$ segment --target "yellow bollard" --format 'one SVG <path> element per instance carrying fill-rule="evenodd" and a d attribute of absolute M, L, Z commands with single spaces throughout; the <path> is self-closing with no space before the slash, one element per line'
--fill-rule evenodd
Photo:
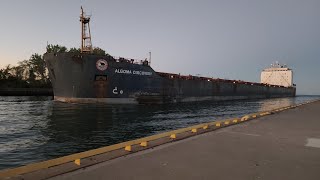
<path fill-rule="evenodd" d="M 197 129 L 192 129 L 191 131 L 192 133 L 196 133 L 197 131 Z"/>
<path fill-rule="evenodd" d="M 81 162 L 80 161 L 82 160 L 78 159 L 77 159 L 73 162 L 77 165 L 80 166 Z"/>
<path fill-rule="evenodd" d="M 247 115 L 243 117 L 242 116 L 241 121 L 245 121 L 249 119 L 249 116 Z"/>
<path fill-rule="evenodd" d="M 233 123 L 237 123 L 238 121 L 236 118 L 234 121 L 233 119 Z"/>
<path fill-rule="evenodd" d="M 227 125 L 229 124 L 229 121 L 225 121 L 224 124 Z"/>
<path fill-rule="evenodd" d="M 176 138 L 176 134 L 174 134 L 170 135 L 171 140 L 172 139 L 175 139 Z"/>
<path fill-rule="evenodd" d="M 218 123 L 214 125 L 216 125 L 216 127 L 220 127 L 221 125 L 222 124 Z"/>
<path fill-rule="evenodd" d="M 255 118 L 258 116 L 254 115 L 251 117 Z"/>
<path fill-rule="evenodd" d="M 129 145 L 125 147 L 126 152 L 127 151 L 131 151 L 132 149 L 131 150 L 131 145 Z"/>
<path fill-rule="evenodd" d="M 208 125 L 206 125 L 202 128 L 205 129 L 209 128 L 208 127 Z"/>
<path fill-rule="evenodd" d="M 142 142 L 141 141 L 140 146 L 145 147 L 147 146 L 147 142 L 145 141 L 146 142 Z"/>

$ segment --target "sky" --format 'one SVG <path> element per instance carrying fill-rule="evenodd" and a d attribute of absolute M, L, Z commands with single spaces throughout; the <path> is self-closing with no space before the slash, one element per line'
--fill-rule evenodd
<path fill-rule="evenodd" d="M 314 0 L 189 0 L 66 0 L 30 0 L 26 1 L 14 0 L 1 0 L 0 11 L 1 20 L 0 33 L 0 68 L 8 64 L 15 65 L 20 61 L 27 59 L 34 53 L 44 53 L 46 44 L 58 44 L 68 47 L 80 47 L 81 39 L 81 32 L 79 18 L 81 5 L 91 17 L 90 23 L 93 46 L 100 47 L 113 56 L 141 59 L 148 57 L 148 51 L 152 52 L 152 66 L 155 71 L 206 76 L 210 77 L 232 79 L 254 82 L 260 82 L 260 71 L 276 61 L 287 65 L 294 70 L 294 82 L 297 86 L 297 94 L 320 95 L 320 0 Z"/>

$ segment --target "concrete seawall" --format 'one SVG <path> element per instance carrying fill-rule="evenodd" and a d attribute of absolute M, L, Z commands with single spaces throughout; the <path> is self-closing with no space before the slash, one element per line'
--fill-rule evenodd
<path fill-rule="evenodd" d="M 320 179 L 320 157 L 320 122 L 319 118 L 320 102 L 318 101 L 306 105 L 304 104 L 277 109 L 267 112 L 261 112 L 238 118 L 203 124 L 144 138 L 94 150 L 9 170 L 0 171 L 0 178 L 11 177 L 11 179 L 42 179 L 46 178 L 61 179 Z"/>

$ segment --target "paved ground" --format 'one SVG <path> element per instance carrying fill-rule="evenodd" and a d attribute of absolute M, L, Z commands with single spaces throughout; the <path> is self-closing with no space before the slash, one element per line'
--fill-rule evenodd
<path fill-rule="evenodd" d="M 76 180 L 87 179 L 135 179 L 139 180 L 162 179 L 202 179 L 259 180 L 263 179 L 282 180 L 320 179 L 320 101 L 294 109 L 288 110 L 281 113 L 264 117 L 245 123 L 225 128 L 180 141 L 160 146 L 153 149 L 129 155 L 73 172 L 56 177 L 53 179 L 72 179 Z"/>

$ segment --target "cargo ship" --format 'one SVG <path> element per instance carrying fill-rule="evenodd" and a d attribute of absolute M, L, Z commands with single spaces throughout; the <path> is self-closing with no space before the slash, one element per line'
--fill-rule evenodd
<path fill-rule="evenodd" d="M 108 55 L 105 56 L 93 54 L 89 22 L 91 17 L 85 15 L 81 7 L 81 13 L 80 20 L 82 29 L 82 33 L 81 53 L 73 53 L 69 52 L 59 53 L 46 53 L 44 57 L 49 73 L 49 77 L 53 86 L 54 100 L 65 102 L 88 103 L 129 104 L 155 104 L 184 102 L 203 101 L 216 101 L 282 97 L 291 97 L 296 95 L 296 88 L 292 81 L 292 70 L 279 64 L 274 64 L 273 66 L 262 71 L 260 83 L 204 77 L 189 75 L 183 75 L 171 73 L 157 72 L 150 66 L 151 58 L 143 60 L 138 60 L 126 58 L 118 58 Z"/>

